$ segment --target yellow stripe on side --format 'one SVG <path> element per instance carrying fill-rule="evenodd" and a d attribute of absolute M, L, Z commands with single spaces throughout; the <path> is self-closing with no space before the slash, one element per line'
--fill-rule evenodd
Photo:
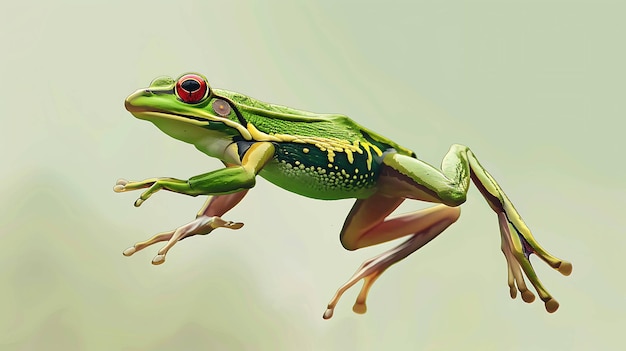
<path fill-rule="evenodd" d="M 383 153 L 377 146 L 368 142 L 361 142 L 358 140 L 351 142 L 347 140 L 331 137 L 302 136 L 296 135 L 274 134 L 268 134 L 257 129 L 252 123 L 247 123 L 247 129 L 253 140 L 259 141 L 290 142 L 314 145 L 320 150 L 327 153 L 328 161 L 332 163 L 337 152 L 341 152 L 345 153 L 349 163 L 353 165 L 354 159 L 354 153 L 363 154 L 365 149 L 367 156 L 367 162 L 368 170 L 371 170 L 373 159 L 371 149 L 380 157 Z"/>

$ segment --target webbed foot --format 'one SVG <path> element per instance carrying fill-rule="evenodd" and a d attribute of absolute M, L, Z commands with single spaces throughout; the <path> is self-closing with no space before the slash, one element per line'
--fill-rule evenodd
<path fill-rule="evenodd" d="M 511 298 L 516 298 L 518 289 L 521 294 L 521 299 L 529 304 L 535 300 L 535 296 L 527 287 L 524 280 L 522 272 L 524 273 L 534 287 L 542 301 L 544 302 L 547 312 L 552 313 L 558 309 L 559 304 L 546 290 L 538 278 L 529 260 L 530 254 L 535 254 L 554 269 L 566 276 L 572 273 L 572 265 L 570 262 L 558 259 L 547 252 L 540 246 L 532 236 L 529 230 L 524 224 L 518 214 L 515 212 L 511 219 L 505 212 L 499 212 L 498 217 L 501 235 L 502 243 L 501 249 L 506 259 L 508 268 L 508 282 Z"/>

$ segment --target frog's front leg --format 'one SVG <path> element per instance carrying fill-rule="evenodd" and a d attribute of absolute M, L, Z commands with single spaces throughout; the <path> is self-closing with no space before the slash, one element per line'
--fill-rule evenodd
<path fill-rule="evenodd" d="M 158 234 L 143 242 L 138 243 L 124 251 L 124 255 L 129 256 L 142 249 L 158 242 L 168 241 L 153 260 L 153 264 L 160 264 L 164 262 L 166 253 L 181 239 L 198 234 L 209 234 L 214 228 L 223 227 L 233 229 L 239 229 L 243 223 L 228 222 L 221 219 L 221 215 L 232 208 L 241 200 L 248 190 L 255 185 L 255 177 L 262 168 L 274 155 L 274 146 L 267 142 L 261 142 L 251 145 L 244 155 L 240 165 L 236 165 L 191 178 L 187 181 L 170 178 L 153 178 L 138 182 L 118 181 L 113 190 L 117 192 L 122 192 L 148 188 L 134 204 L 138 206 L 157 190 L 162 189 L 193 196 L 202 195 L 218 195 L 208 201 L 200 212 L 195 220 L 174 230 Z"/>
<path fill-rule="evenodd" d="M 144 191 L 135 202 L 133 206 L 138 207 L 155 193 L 161 189 L 192 196 L 205 195 L 216 195 L 227 194 L 254 187 L 256 173 L 251 172 L 242 166 L 237 166 L 218 170 L 201 175 L 193 177 L 186 181 L 173 178 L 152 178 L 140 181 L 128 181 L 124 179 L 119 179 L 114 187 L 114 192 L 124 192 L 148 188 Z"/>

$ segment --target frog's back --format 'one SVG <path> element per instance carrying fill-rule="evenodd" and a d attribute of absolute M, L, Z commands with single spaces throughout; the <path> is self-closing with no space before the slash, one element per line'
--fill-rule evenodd
<path fill-rule="evenodd" d="M 381 135 L 360 125 L 345 115 L 335 114 L 323 114 L 306 111 L 260 101 L 245 95 L 224 90 L 216 90 L 220 95 L 227 96 L 238 104 L 246 121 L 253 124 L 255 128 L 264 133 L 271 135 L 293 135 L 311 137 L 321 137 L 344 140 L 352 142 L 369 143 L 385 149 L 394 149 L 399 153 L 407 155 L 414 155 L 413 151 L 400 145 Z"/>
<path fill-rule="evenodd" d="M 318 114 L 261 102 L 240 94 L 230 93 L 230 97 L 241 107 L 241 112 L 249 125 L 248 129 L 256 131 L 266 139 L 273 141 L 276 150 L 274 159 L 267 164 L 260 173 L 261 176 L 280 187 L 298 194 L 317 199 L 363 198 L 371 195 L 375 190 L 376 181 L 382 166 L 382 158 L 386 152 L 395 152 L 414 157 L 413 152 L 368 129 L 361 126 L 346 116 L 330 114 Z"/>

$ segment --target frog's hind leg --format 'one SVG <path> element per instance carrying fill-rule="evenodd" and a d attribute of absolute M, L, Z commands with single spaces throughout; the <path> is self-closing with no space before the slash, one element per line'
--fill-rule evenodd
<path fill-rule="evenodd" d="M 217 228 L 240 229 L 244 223 L 237 222 L 225 221 L 220 217 L 239 203 L 247 193 L 248 189 L 236 193 L 224 195 L 213 196 L 208 199 L 198 213 L 196 219 L 175 229 L 157 234 L 145 241 L 137 243 L 127 249 L 123 253 L 124 256 L 130 256 L 139 251 L 159 242 L 167 241 L 166 245 L 158 251 L 158 254 L 153 258 L 152 263 L 156 265 L 164 263 L 166 254 L 175 244 L 181 240 L 198 234 L 203 235 L 208 234 Z"/>
<path fill-rule="evenodd" d="M 380 191 L 386 194 L 443 203 L 453 207 L 464 203 L 471 179 L 498 217 L 502 242 L 502 250 L 507 261 L 509 277 L 508 282 L 511 292 L 511 297 L 516 297 L 515 284 L 522 295 L 524 302 L 532 302 L 535 296 L 526 287 L 523 275 L 530 281 L 544 303 L 547 311 L 551 313 L 558 309 L 559 304 L 546 290 L 538 278 L 529 258 L 530 254 L 535 254 L 550 266 L 564 275 L 569 275 L 573 269 L 571 263 L 557 258 L 546 251 L 536 240 L 509 199 L 495 180 L 479 162 L 471 150 L 466 146 L 456 144 L 452 146 L 442 161 L 440 170 L 412 157 L 393 153 L 386 155 L 383 161 L 384 165 L 378 183 Z"/>
<path fill-rule="evenodd" d="M 365 313 L 367 295 L 372 285 L 385 270 L 395 263 L 405 258 L 437 236 L 458 219 L 461 209 L 441 205 L 391 218 L 385 219 L 405 199 L 387 197 L 380 195 L 375 195 L 367 199 L 357 200 L 344 225 L 341 235 L 341 241 L 346 249 L 352 250 L 377 244 L 413 234 L 410 238 L 398 246 L 364 262 L 350 279 L 340 287 L 329 303 L 323 317 L 325 319 L 331 318 L 335 307 L 343 293 L 362 279 L 364 283 L 353 307 L 353 311 L 357 313 Z"/>
<path fill-rule="evenodd" d="M 365 299 L 372 284 L 386 268 L 404 258 L 431 240 L 457 219 L 459 213 L 456 207 L 465 202 L 471 179 L 498 217 L 503 250 L 508 268 L 508 282 L 512 298 L 516 296 L 516 286 L 525 302 L 533 302 L 534 294 L 528 290 L 524 281 L 524 274 L 530 280 L 549 313 L 556 311 L 560 305 L 543 286 L 529 260 L 529 255 L 534 254 L 564 275 L 569 275 L 573 269 L 571 263 L 561 260 L 550 254 L 537 242 L 508 198 L 494 179 L 481 165 L 471 150 L 464 145 L 453 145 L 442 161 L 441 169 L 437 169 L 413 157 L 389 152 L 384 158 L 377 184 L 377 193 L 373 197 L 357 201 L 344 225 L 341 238 L 343 246 L 351 250 L 391 240 L 414 233 L 407 241 L 393 249 L 365 262 L 348 282 L 339 289 L 329 304 L 323 318 L 330 318 L 336 304 L 343 293 L 362 278 L 365 282 L 354 308 L 356 312 L 365 312 Z M 442 206 L 394 218 L 384 220 L 405 198 L 440 203 L 454 208 Z"/>

